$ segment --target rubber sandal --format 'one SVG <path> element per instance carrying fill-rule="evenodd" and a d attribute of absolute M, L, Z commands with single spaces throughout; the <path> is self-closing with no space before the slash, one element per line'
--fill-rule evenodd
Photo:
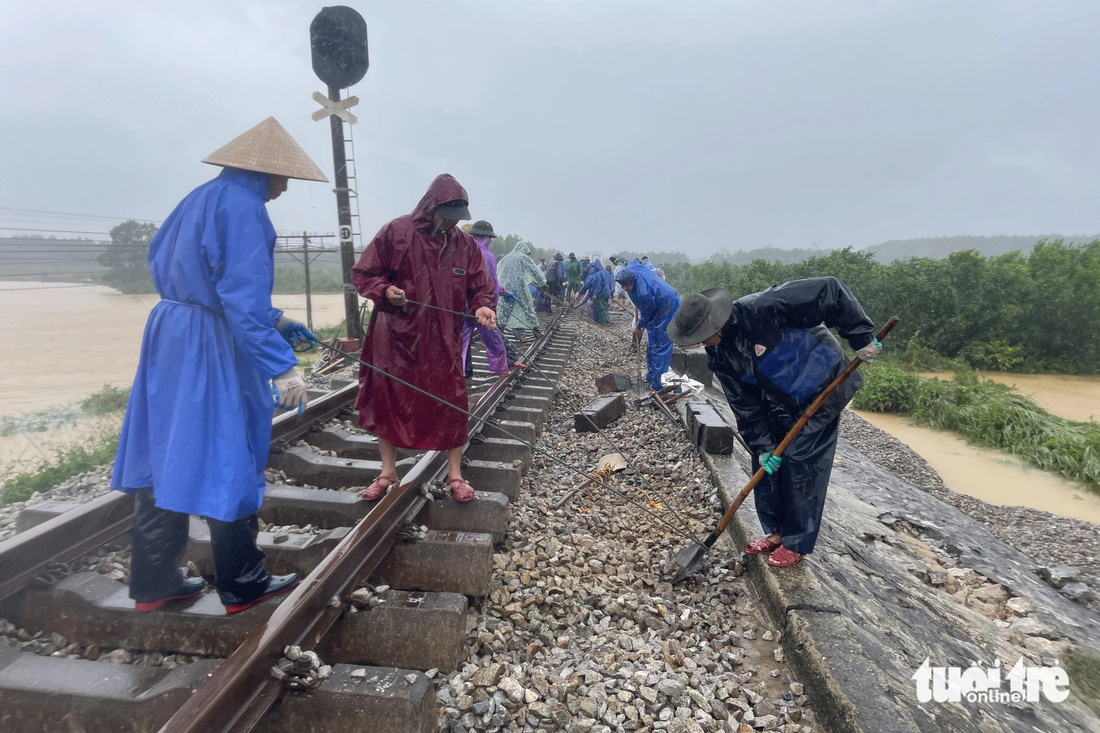
<path fill-rule="evenodd" d="M 473 500 L 475 493 L 473 488 L 465 479 L 459 478 L 447 480 L 447 484 L 451 487 L 452 495 L 457 503 L 467 503 Z"/>
<path fill-rule="evenodd" d="M 378 499 L 384 495 L 393 485 L 399 485 L 399 481 L 397 477 L 378 476 L 362 493 L 362 499 L 366 501 L 373 501 Z"/>
<path fill-rule="evenodd" d="M 745 552 L 749 554 L 758 554 L 771 552 L 782 546 L 781 542 L 772 540 L 768 537 L 764 537 L 753 542 L 746 546 Z"/>
<path fill-rule="evenodd" d="M 511 365 L 517 369 L 523 370 L 527 370 L 529 367 L 525 364 L 517 360 Z"/>
<path fill-rule="evenodd" d="M 511 376 L 511 370 L 506 370 L 508 371 L 496 372 L 499 379 L 505 379 Z"/>
<path fill-rule="evenodd" d="M 793 566 L 800 562 L 805 556 L 794 552 L 784 546 L 783 545 L 769 555 L 768 560 L 768 564 L 774 567 L 784 568 Z"/>

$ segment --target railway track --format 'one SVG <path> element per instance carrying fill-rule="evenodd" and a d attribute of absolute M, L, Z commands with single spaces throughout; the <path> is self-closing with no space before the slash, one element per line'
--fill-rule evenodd
<path fill-rule="evenodd" d="M 227 618 L 214 592 L 143 615 L 134 611 L 124 582 L 85 568 L 87 555 L 103 547 L 126 546 L 133 521 L 133 497 L 113 492 L 76 507 L 48 502 L 25 510 L 19 535 L 0 543 L 0 616 L 18 626 L 58 636 L 68 645 L 45 656 L 0 645 L 0 731 L 302 731 L 435 731 L 437 708 L 431 674 L 453 670 L 463 661 L 468 598 L 488 595 L 492 547 L 507 531 L 509 501 L 516 498 L 533 442 L 540 431 L 558 379 L 572 350 L 573 335 L 557 317 L 525 354 L 541 367 L 498 381 L 480 354 L 474 357 L 475 375 L 469 386 L 472 415 L 463 471 L 478 490 L 474 502 L 460 506 L 448 497 L 432 500 L 430 488 L 447 470 L 444 453 L 401 454 L 402 486 L 376 502 L 362 502 L 355 488 L 367 485 L 379 469 L 376 439 L 339 423 L 351 413 L 358 384 L 343 384 L 312 400 L 304 415 L 285 413 L 274 418 L 269 471 L 295 485 L 269 485 L 260 516 L 268 525 L 310 527 L 310 532 L 262 532 L 259 539 L 272 573 L 298 572 L 304 580 L 290 593 Z M 175 667 L 146 667 L 70 658 L 72 646 L 194 656 L 195 660 Z M 204 575 L 213 575 L 206 524 L 193 518 L 187 557 Z"/>

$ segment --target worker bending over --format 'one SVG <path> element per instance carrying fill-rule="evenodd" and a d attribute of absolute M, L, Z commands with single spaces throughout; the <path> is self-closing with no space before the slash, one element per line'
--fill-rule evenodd
<path fill-rule="evenodd" d="M 751 554 L 770 552 L 768 563 L 776 567 L 792 567 L 813 550 L 818 534 L 834 455 L 841 412 L 862 383 L 859 373 L 851 375 L 823 404 L 780 457 L 772 453 L 804 411 L 846 367 L 846 354 L 828 328 L 835 328 L 863 361 L 872 361 L 882 347 L 873 335 L 873 324 L 846 285 L 835 277 L 819 277 L 785 283 L 734 301 L 728 291 L 718 288 L 686 296 L 668 331 L 671 340 L 682 347 L 702 343 L 707 349 L 709 367 L 720 381 L 742 436 L 751 448 L 753 473 L 763 466 L 767 476 L 757 485 L 755 501 L 759 520 L 767 536 L 750 543 L 745 550 Z"/>
<path fill-rule="evenodd" d="M 674 289 L 641 264 L 637 259 L 633 259 L 623 267 L 618 276 L 618 282 L 637 309 L 638 319 L 634 326 L 635 335 L 639 338 L 643 330 L 648 333 L 646 352 L 647 370 L 646 378 L 652 392 L 662 389 L 662 377 L 669 367 L 673 345 L 667 334 L 667 328 L 672 321 L 680 305 L 680 298 Z"/>

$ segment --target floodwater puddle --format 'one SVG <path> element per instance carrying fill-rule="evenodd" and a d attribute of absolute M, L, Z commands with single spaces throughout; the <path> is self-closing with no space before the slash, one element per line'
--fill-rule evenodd
<path fill-rule="evenodd" d="M 900 415 L 856 411 L 863 419 L 900 440 L 925 459 L 939 473 L 947 487 L 958 493 L 969 495 L 991 504 L 1029 507 L 1062 516 L 1081 519 L 1100 524 L 1100 496 L 1087 490 L 1084 486 L 1039 469 L 1028 466 L 1018 457 L 999 451 L 971 445 L 953 433 L 920 427 Z"/>

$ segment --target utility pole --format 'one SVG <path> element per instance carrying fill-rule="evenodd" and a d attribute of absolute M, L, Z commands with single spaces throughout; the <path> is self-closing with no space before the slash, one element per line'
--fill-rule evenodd
<path fill-rule="evenodd" d="M 351 272 L 355 262 L 352 221 L 343 122 L 354 124 L 358 119 L 348 110 L 358 102 L 358 98 L 353 96 L 341 101 L 340 89 L 347 89 L 362 79 L 368 68 L 367 33 L 366 23 L 358 12 L 346 6 L 324 7 L 313 20 L 310 27 L 312 67 L 319 79 L 328 86 L 328 98 L 316 92 L 313 97 L 323 108 L 313 113 L 313 120 L 319 120 L 331 115 L 331 130 L 336 188 L 343 286 L 348 338 L 361 339 L 363 334 L 358 305 L 358 295 L 351 282 Z"/>
<path fill-rule="evenodd" d="M 303 256 L 304 274 L 307 317 L 307 329 L 312 332 L 313 331 L 312 312 L 311 289 L 309 243 L 308 233 L 303 231 Z"/>

